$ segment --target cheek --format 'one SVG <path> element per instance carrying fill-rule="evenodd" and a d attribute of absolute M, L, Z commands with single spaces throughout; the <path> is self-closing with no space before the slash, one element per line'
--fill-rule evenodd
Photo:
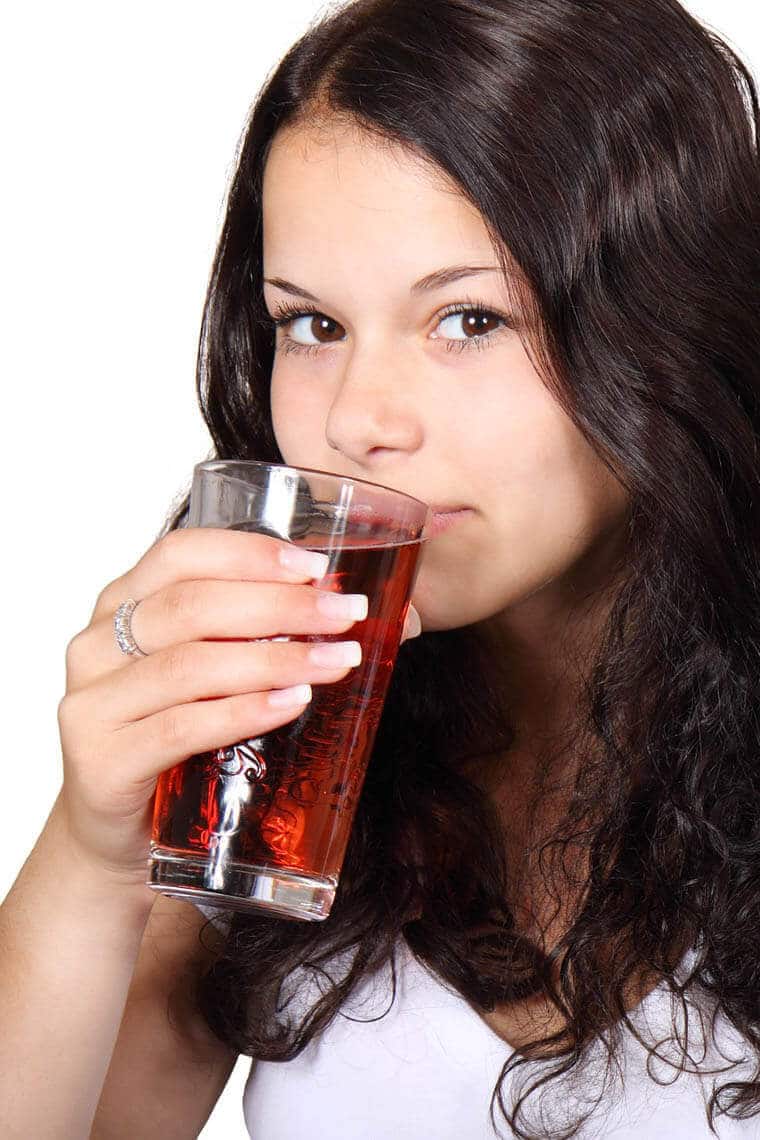
<path fill-rule="evenodd" d="M 273 430 L 280 450 L 285 458 L 286 452 L 284 447 L 290 418 L 287 402 L 283 397 L 282 386 L 276 382 L 275 372 L 273 371 L 270 387 L 270 405 Z"/>
<path fill-rule="evenodd" d="M 323 410 L 315 406 L 315 401 L 309 399 L 308 389 L 288 382 L 282 370 L 275 363 L 270 384 L 270 402 L 273 430 L 281 454 L 286 464 L 308 466 L 305 456 L 314 455 L 314 444 L 316 435 L 321 429 Z"/>
<path fill-rule="evenodd" d="M 444 536 L 425 552 L 413 599 L 427 629 L 441 629 L 475 622 L 517 606 L 556 582 L 560 598 L 564 583 L 575 579 L 590 554 L 618 524 L 628 499 L 623 489 L 549 395 L 540 409 L 535 399 L 506 418 L 502 404 L 498 428 L 484 420 L 478 449 L 466 481 L 479 491 L 473 503 L 481 513 L 456 536 Z"/>
<path fill-rule="evenodd" d="M 494 444 L 490 451 L 495 476 L 492 483 L 491 505 L 505 541 L 511 537 L 515 544 L 512 554 L 526 567 L 534 564 L 537 574 L 555 575 L 582 554 L 588 544 L 610 525 L 620 513 L 622 489 L 578 430 L 547 392 L 545 403 L 534 403 L 528 415 L 516 417 L 510 427 L 502 433 L 499 452 Z"/>

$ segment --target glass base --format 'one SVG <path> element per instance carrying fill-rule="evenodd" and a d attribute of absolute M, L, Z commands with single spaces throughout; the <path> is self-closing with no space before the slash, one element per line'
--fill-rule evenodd
<path fill-rule="evenodd" d="M 281 917 L 321 922 L 329 916 L 338 884 L 331 880 L 301 875 L 279 868 L 230 863 L 212 870 L 207 862 L 189 855 L 152 848 L 146 884 L 149 888 L 172 897 L 237 911 L 265 911 Z"/>

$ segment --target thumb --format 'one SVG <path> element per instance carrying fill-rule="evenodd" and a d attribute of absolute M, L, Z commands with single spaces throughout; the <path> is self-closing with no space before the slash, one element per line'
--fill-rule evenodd
<path fill-rule="evenodd" d="M 414 606 L 410 604 L 407 613 L 404 628 L 402 634 L 401 643 L 409 639 L 419 636 L 422 630 L 421 621 L 420 617 Z"/>

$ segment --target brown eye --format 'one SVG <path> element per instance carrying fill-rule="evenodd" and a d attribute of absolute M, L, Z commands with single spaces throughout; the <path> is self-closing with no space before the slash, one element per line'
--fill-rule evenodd
<path fill-rule="evenodd" d="M 329 341 L 336 329 L 340 327 L 337 322 L 326 316 L 322 315 L 313 315 L 307 325 L 308 331 L 318 338 L 325 338 Z"/>
<path fill-rule="evenodd" d="M 455 321 L 453 328 L 464 329 L 467 339 L 487 335 L 495 331 L 503 321 L 495 314 L 473 310 L 461 309 L 453 313 L 449 313 L 440 321 L 439 328 L 444 325 L 446 321 Z"/>
<path fill-rule="evenodd" d="M 440 316 L 435 337 L 444 341 L 444 347 L 447 352 L 460 352 L 471 349 L 481 350 L 490 346 L 493 340 L 499 333 L 513 326 L 505 317 L 480 305 L 461 305 L 450 307 Z M 452 332 L 456 329 L 464 330 L 465 336 L 449 336 L 440 332 L 447 321 L 452 321 Z"/>
<path fill-rule="evenodd" d="M 333 342 L 335 331 L 341 327 L 337 322 L 322 314 L 314 313 L 305 313 L 288 321 L 288 339 L 305 348 L 314 346 L 303 342 L 295 332 L 300 323 L 300 337 L 313 337 L 320 343 L 328 344 Z"/>

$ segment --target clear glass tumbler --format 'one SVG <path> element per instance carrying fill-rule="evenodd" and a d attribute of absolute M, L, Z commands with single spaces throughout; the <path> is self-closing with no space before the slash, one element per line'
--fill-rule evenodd
<path fill-rule="evenodd" d="M 362 662 L 340 681 L 313 686 L 313 698 L 299 717 L 274 731 L 197 755 L 161 774 L 156 790 L 147 886 L 168 895 L 235 910 L 259 909 L 287 918 L 320 921 L 330 914 L 355 812 L 392 673 L 432 511 L 420 500 L 379 485 L 326 472 L 255 461 L 216 460 L 199 463 L 194 470 L 188 525 L 226 528 L 268 534 L 329 555 L 328 571 L 318 584 L 320 589 L 368 595 L 369 615 L 346 634 L 289 636 L 290 641 L 358 640 L 362 644 Z"/>

